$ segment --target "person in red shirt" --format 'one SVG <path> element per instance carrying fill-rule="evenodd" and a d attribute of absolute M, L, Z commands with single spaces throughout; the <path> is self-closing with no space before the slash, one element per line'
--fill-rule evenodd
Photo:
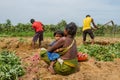
<path fill-rule="evenodd" d="M 32 41 L 32 47 L 35 48 L 35 45 L 38 39 L 39 39 L 39 48 L 41 45 L 41 41 L 43 41 L 43 33 L 44 29 L 43 25 L 40 21 L 36 21 L 33 19 L 31 19 L 30 22 L 32 23 L 32 27 L 35 31 L 35 34 Z"/>

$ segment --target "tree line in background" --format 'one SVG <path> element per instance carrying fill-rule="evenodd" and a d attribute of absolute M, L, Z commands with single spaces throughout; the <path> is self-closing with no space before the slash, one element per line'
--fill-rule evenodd
<path fill-rule="evenodd" d="M 26 23 L 26 24 L 19 23 L 16 25 L 12 25 L 11 21 L 8 19 L 7 18 L 6 23 L 0 23 L 0 36 L 14 36 L 12 37 L 17 36 L 33 36 L 34 32 L 32 28 L 30 23 Z M 100 28 L 96 30 L 93 30 L 94 34 L 97 36 L 114 35 L 112 36 L 119 35 L 120 37 L 120 25 L 116 25 L 112 26 L 113 25 L 107 25 L 105 26 L 101 24 L 97 24 L 97 26 Z M 57 30 L 63 30 L 67 23 L 65 20 L 61 20 L 60 23 L 59 21 L 56 25 L 54 24 L 45 25 L 44 23 L 45 33 L 51 34 L 49 33 L 52 33 Z M 78 26 L 77 36 L 78 35 L 82 35 L 82 26 Z"/>

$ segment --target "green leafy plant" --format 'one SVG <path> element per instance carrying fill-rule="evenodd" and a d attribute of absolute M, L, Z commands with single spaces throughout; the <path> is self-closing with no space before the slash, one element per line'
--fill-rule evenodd
<path fill-rule="evenodd" d="M 114 44 L 106 45 L 106 46 L 94 44 L 95 45 L 82 45 L 78 46 L 78 51 L 81 52 L 89 54 L 91 57 L 96 57 L 94 58 L 98 61 L 112 61 L 116 58 L 120 58 L 120 43 L 116 43 Z"/>
<path fill-rule="evenodd" d="M 19 57 L 17 57 L 14 53 L 14 52 L 7 51 L 4 51 L 0 52 L 0 80 L 18 80 L 18 77 L 24 75 L 25 72 L 21 65 L 21 63 Z"/>

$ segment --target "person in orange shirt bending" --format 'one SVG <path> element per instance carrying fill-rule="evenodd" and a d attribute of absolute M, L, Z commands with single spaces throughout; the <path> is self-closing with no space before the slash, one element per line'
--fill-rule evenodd
<path fill-rule="evenodd" d="M 35 45 L 39 37 L 39 49 L 41 46 L 41 41 L 43 41 L 43 35 L 44 27 L 42 26 L 44 26 L 40 21 L 36 21 L 33 19 L 31 19 L 30 22 L 32 23 L 32 27 L 35 31 L 35 34 L 32 41 L 32 47 L 35 48 Z"/>
<path fill-rule="evenodd" d="M 94 27 L 94 28 L 98 28 L 95 24 L 93 18 L 92 19 L 90 15 L 86 15 L 86 17 L 83 21 L 83 29 L 82 27 L 83 35 L 83 44 L 85 44 L 87 34 L 89 34 L 89 35 L 91 38 L 92 39 L 91 44 L 94 44 L 94 35 L 92 31 L 91 22 L 92 24 Z"/>

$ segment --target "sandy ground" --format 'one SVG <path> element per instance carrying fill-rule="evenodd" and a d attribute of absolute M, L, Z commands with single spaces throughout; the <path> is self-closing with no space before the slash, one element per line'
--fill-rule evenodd
<path fill-rule="evenodd" d="M 45 62 L 40 59 L 38 53 L 39 55 L 40 50 L 36 45 L 36 49 L 33 49 L 31 46 L 31 37 L 25 38 L 21 38 L 17 37 L 13 38 L 5 37 L 7 38 L 0 37 L 0 50 L 6 49 L 12 51 L 16 51 L 16 55 L 20 57 L 21 58 L 22 64 L 26 72 L 26 74 L 18 79 L 21 80 L 120 80 L 120 59 L 115 59 L 115 60 L 111 62 L 107 62 L 95 61 L 94 58 L 89 58 L 88 61 L 83 62 L 79 62 L 79 68 L 80 70 L 75 73 L 72 74 L 67 76 L 57 75 L 59 74 L 54 75 L 50 74 L 51 73 L 47 70 L 47 66 L 48 66 Z M 112 38 L 96 37 L 96 42 L 114 43 L 120 41 L 120 38 Z M 43 47 L 47 48 L 48 44 L 53 40 L 49 38 L 46 38 L 42 43 L 42 47 Z M 82 39 L 80 38 L 76 38 L 78 47 L 81 43 L 82 45 Z M 88 40 L 89 42 L 89 39 Z"/>

